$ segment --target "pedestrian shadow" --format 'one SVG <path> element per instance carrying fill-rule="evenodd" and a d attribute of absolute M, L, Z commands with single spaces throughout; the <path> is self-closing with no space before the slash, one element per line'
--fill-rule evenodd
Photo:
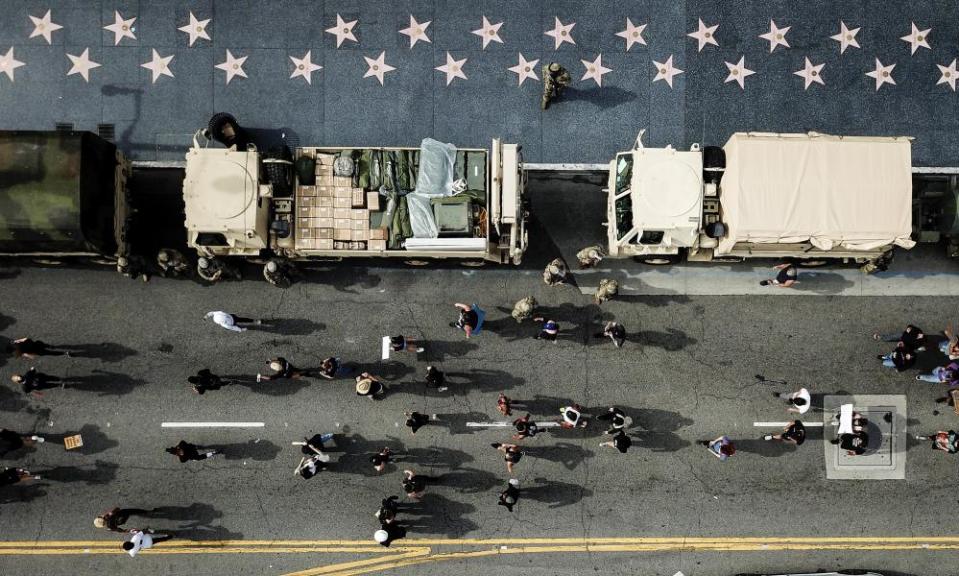
<path fill-rule="evenodd" d="M 84 455 L 91 455 L 98 454 L 118 446 L 120 443 L 112 439 L 102 432 L 100 426 L 88 424 L 81 427 L 80 431 L 56 434 L 42 434 L 46 440 L 45 444 L 54 444 L 63 445 L 66 437 L 72 436 L 78 434 L 82 436 L 83 445 L 77 449 L 69 450 L 69 452 L 78 453 Z M 39 448 L 35 445 L 30 447 L 31 451 Z"/>
<path fill-rule="evenodd" d="M 592 497 L 593 491 L 576 484 L 550 480 L 542 477 L 538 477 L 533 480 L 538 484 L 530 487 L 521 487 L 520 498 L 547 504 L 550 509 L 560 508 L 578 503 L 584 498 Z"/>
<path fill-rule="evenodd" d="M 471 434 L 481 430 L 480 428 L 467 426 L 467 422 L 483 422 L 488 421 L 489 417 L 486 413 L 472 411 L 465 413 L 450 413 L 436 414 L 437 418 L 430 421 L 430 425 L 447 428 L 450 435 Z"/>
<path fill-rule="evenodd" d="M 441 391 L 426 384 L 425 380 L 406 382 L 402 383 L 402 388 L 398 388 L 397 393 L 407 393 L 420 397 L 439 398 L 453 396 L 460 394 L 466 394 L 472 391 L 487 392 L 505 391 L 524 384 L 525 380 L 501 370 L 481 369 L 468 372 L 444 372 L 446 391 Z"/>
<path fill-rule="evenodd" d="M 9 327 L 16 323 L 16 318 L 0 314 L 0 330 L 4 330 Z"/>
<path fill-rule="evenodd" d="M 690 303 L 691 299 L 687 295 L 675 294 L 635 295 L 620 294 L 612 297 L 609 303 L 639 304 L 643 304 L 651 308 L 655 308 L 668 306 L 672 304 L 680 304 L 684 305 Z M 636 282 L 631 279 L 630 282 Z"/>
<path fill-rule="evenodd" d="M 489 471 L 466 467 L 453 470 L 448 472 L 433 476 L 432 485 L 454 488 L 460 493 L 471 494 L 483 492 L 487 491 L 500 484 L 502 480 Z"/>
<path fill-rule="evenodd" d="M 66 483 L 82 482 L 89 485 L 99 485 L 108 484 L 114 480 L 118 468 L 117 464 L 96 459 L 93 468 L 66 466 L 60 466 L 35 472 L 45 480 Z"/>
<path fill-rule="evenodd" d="M 381 281 L 380 277 L 369 273 L 367 267 L 357 266 L 345 267 L 341 266 L 321 270 L 315 269 L 302 269 L 302 276 L 304 281 L 327 285 L 340 292 L 351 294 L 361 294 L 354 287 L 367 290 L 380 286 Z"/>
<path fill-rule="evenodd" d="M 132 377 L 126 374 L 97 370 L 93 370 L 91 374 L 84 376 L 75 376 L 63 379 L 64 387 L 82 392 L 93 392 L 100 396 L 121 396 L 132 392 L 136 387 L 146 384 L 145 380 Z"/>
<path fill-rule="evenodd" d="M 652 408 L 631 408 L 627 407 L 622 409 L 633 419 L 633 426 L 630 428 L 641 427 L 644 431 L 651 432 L 674 432 L 688 426 L 694 424 L 694 420 L 683 416 L 676 412 Z"/>
<path fill-rule="evenodd" d="M 523 447 L 524 453 L 529 457 L 542 459 L 561 464 L 568 470 L 573 470 L 587 458 L 593 456 L 594 452 L 568 442 L 558 442 L 550 446 L 527 446 Z"/>
<path fill-rule="evenodd" d="M 560 106 L 565 101 L 575 101 L 579 100 L 594 104 L 602 110 L 612 109 L 637 99 L 637 94 L 616 86 L 604 86 L 587 89 L 567 88 L 557 102 Z"/>
<path fill-rule="evenodd" d="M 218 455 L 226 460 L 242 460 L 251 459 L 257 461 L 270 461 L 275 459 L 282 449 L 275 444 L 266 440 L 250 440 L 244 443 L 224 444 L 212 444 L 208 447 L 215 449 L 221 453 Z"/>
<path fill-rule="evenodd" d="M 310 335 L 326 328 L 325 324 L 307 319 L 293 318 L 275 318 L 263 321 L 262 325 L 249 326 L 251 331 L 271 333 L 285 335 L 296 335 L 301 336 Z"/>
<path fill-rule="evenodd" d="M 378 376 L 387 382 L 384 383 L 389 387 L 391 382 L 393 387 L 401 385 L 397 381 L 415 372 L 415 367 L 410 366 L 394 360 L 385 363 L 367 366 L 357 366 L 350 375 L 353 379 L 363 373 L 367 372 L 374 376 Z M 388 388 L 387 393 L 392 392 Z"/>
<path fill-rule="evenodd" d="M 445 537 L 457 538 L 478 529 L 478 525 L 465 517 L 469 514 L 475 512 L 475 507 L 469 504 L 454 501 L 432 492 L 428 490 L 418 502 L 404 506 L 405 517 L 400 519 L 402 524 L 410 530 L 426 534 L 441 534 Z"/>
<path fill-rule="evenodd" d="M 19 503 L 27 503 L 46 495 L 45 489 L 48 485 L 41 483 L 37 483 L 43 481 L 27 481 L 16 484 L 17 485 L 0 488 L 0 505 Z"/>
<path fill-rule="evenodd" d="M 137 351 L 117 343 L 107 342 L 95 344 L 84 344 L 56 346 L 52 348 L 69 351 L 71 358 L 94 358 L 106 363 L 113 363 L 121 361 L 126 358 L 137 354 Z"/>
<path fill-rule="evenodd" d="M 230 385 L 235 385 L 247 388 L 253 393 L 271 396 L 286 396 L 294 394 L 310 386 L 312 383 L 311 379 L 306 378 L 294 379 L 282 379 L 257 382 L 255 376 L 247 375 L 223 375 L 222 379 L 230 382 Z"/>
<path fill-rule="evenodd" d="M 738 452 L 751 453 L 766 457 L 778 457 L 796 452 L 797 446 L 790 442 L 767 441 L 762 439 L 735 439 L 733 442 Z"/>
<path fill-rule="evenodd" d="M 27 407 L 29 403 L 28 403 L 23 394 L 8 387 L 0 384 L 0 411 L 9 412 L 17 412 Z"/>
<path fill-rule="evenodd" d="M 667 351 L 678 351 L 683 349 L 692 344 L 697 344 L 697 339 L 688 336 L 685 332 L 672 328 L 666 328 L 667 332 L 653 331 L 641 331 L 628 334 L 629 339 L 642 345 L 661 348 Z"/>
<path fill-rule="evenodd" d="M 19 268 L 4 268 L 0 270 L 0 280 L 8 280 L 16 278 L 20 275 L 22 270 Z"/>
<path fill-rule="evenodd" d="M 855 282 L 847 279 L 840 274 L 831 272 L 815 272 L 804 270 L 799 274 L 799 281 L 791 288 L 796 291 L 824 295 L 837 295 L 841 293 L 845 290 L 855 286 Z"/>
<path fill-rule="evenodd" d="M 425 350 L 424 357 L 431 363 L 437 363 L 462 357 L 478 349 L 478 344 L 474 343 L 474 340 L 483 338 L 482 332 L 470 340 L 465 339 L 450 341 L 429 341 L 424 344 Z"/>
<path fill-rule="evenodd" d="M 449 448 L 432 447 L 428 448 L 407 448 L 402 440 L 393 436 L 388 436 L 386 440 L 369 440 L 359 434 L 350 434 L 346 431 L 342 434 L 334 434 L 333 440 L 324 448 L 324 452 L 343 452 L 335 464 L 336 470 L 351 473 L 363 474 L 369 476 L 381 476 L 404 468 L 419 467 L 439 467 L 457 469 L 474 460 L 473 456 L 463 451 Z M 377 473 L 373 468 L 370 458 L 384 447 L 389 447 L 393 454 L 391 461 L 383 472 Z"/>
<path fill-rule="evenodd" d="M 689 446 L 690 442 L 671 432 L 643 431 L 635 431 L 629 434 L 634 440 L 637 447 L 645 448 L 653 452 L 674 452 Z"/>
<path fill-rule="evenodd" d="M 146 511 L 138 515 L 147 518 L 161 520 L 168 520 L 181 523 L 172 530 L 154 527 L 159 532 L 170 534 L 179 539 L 200 540 L 231 540 L 242 539 L 244 534 L 231 531 L 222 526 L 213 525 L 214 521 L 223 517 L 223 513 L 212 506 L 204 503 L 194 503 L 187 506 L 165 506 Z"/>

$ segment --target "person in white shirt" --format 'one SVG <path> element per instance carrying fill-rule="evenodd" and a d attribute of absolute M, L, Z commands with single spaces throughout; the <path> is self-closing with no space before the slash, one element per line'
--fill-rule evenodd
<path fill-rule="evenodd" d="M 790 393 L 775 393 L 778 397 L 786 401 L 789 406 L 786 411 L 790 412 L 804 414 L 808 411 L 811 405 L 811 398 L 810 394 L 806 388 L 800 388 L 800 390 Z"/>
<path fill-rule="evenodd" d="M 238 325 L 240 324 L 247 324 L 260 325 L 262 321 L 243 317 L 220 311 L 211 311 L 206 314 L 205 318 L 212 318 L 215 323 L 229 330 L 237 332 L 242 332 L 248 329 Z"/>
<path fill-rule="evenodd" d="M 122 547 L 131 557 L 134 557 L 142 550 L 151 548 L 154 544 L 162 541 L 169 540 L 172 536 L 164 534 L 157 535 L 150 529 L 130 529 L 132 536 L 130 540 L 123 542 Z"/>

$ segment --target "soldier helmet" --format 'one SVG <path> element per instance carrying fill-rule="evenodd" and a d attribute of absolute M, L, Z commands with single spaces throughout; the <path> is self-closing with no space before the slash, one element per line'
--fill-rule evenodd
<path fill-rule="evenodd" d="M 556 63 L 552 63 L 548 66 L 548 70 L 551 72 L 557 73 L 561 71 L 562 70 L 562 66 L 560 64 Z"/>
<path fill-rule="evenodd" d="M 170 258 L 170 257 L 169 253 L 165 250 L 160 250 L 157 257 L 159 262 L 167 262 Z"/>
<path fill-rule="evenodd" d="M 96 528 L 104 528 L 106 524 L 104 518 L 101 516 L 99 516 L 94 519 L 93 523 Z"/>
<path fill-rule="evenodd" d="M 120 256 L 117 260 L 117 266 L 120 267 L 125 267 L 129 265 L 129 263 L 126 257 Z"/>
<path fill-rule="evenodd" d="M 381 529 L 374 532 L 374 540 L 378 543 L 383 544 L 389 540 L 389 533 L 385 530 Z"/>
<path fill-rule="evenodd" d="M 210 263 L 208 259 L 204 257 L 200 257 L 197 262 L 198 268 L 202 269 L 206 269 L 210 267 Z"/>
<path fill-rule="evenodd" d="M 278 269 L 278 265 L 277 265 L 276 261 L 270 260 L 272 261 L 268 261 L 265 267 L 266 271 L 270 273 L 276 273 Z"/>

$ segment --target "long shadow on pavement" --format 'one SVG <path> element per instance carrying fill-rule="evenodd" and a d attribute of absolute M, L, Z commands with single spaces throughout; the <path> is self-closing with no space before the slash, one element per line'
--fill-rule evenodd
<path fill-rule="evenodd" d="M 115 478 L 118 465 L 114 463 L 96 460 L 92 469 L 81 467 L 63 466 L 42 470 L 33 471 L 45 480 L 67 483 L 81 482 L 92 485 L 97 485 L 108 484 Z"/>
<path fill-rule="evenodd" d="M 579 485 L 552 480 L 541 477 L 533 479 L 538 484 L 528 487 L 520 486 L 520 500 L 526 499 L 548 504 L 548 508 L 559 508 L 575 504 L 583 499 L 593 496 L 593 491 Z"/>
<path fill-rule="evenodd" d="M 469 504 L 453 501 L 433 492 L 427 487 L 427 492 L 418 503 L 414 503 L 404 506 L 404 516 L 400 519 L 401 523 L 408 527 L 409 531 L 428 534 L 441 534 L 447 537 L 460 537 L 477 529 L 478 525 L 467 519 L 466 515 L 475 511 L 475 507 Z"/>
<path fill-rule="evenodd" d="M 385 475 L 403 469 L 431 467 L 441 467 L 455 470 L 474 460 L 473 456 L 463 451 L 453 449 L 436 447 L 428 448 L 406 448 L 403 442 L 397 437 L 389 437 L 385 440 L 368 440 L 360 434 L 335 434 L 332 442 L 324 450 L 331 453 L 342 452 L 338 459 L 329 466 L 335 471 L 373 476 Z M 388 447 L 394 452 L 391 461 L 383 472 L 377 473 L 373 468 L 370 458 L 384 447 Z"/>
<path fill-rule="evenodd" d="M 562 465 L 568 470 L 573 470 L 588 458 L 593 456 L 594 452 L 568 442 L 558 442 L 549 446 L 525 446 L 523 450 L 526 456 L 533 458 L 538 458 L 558 463 Z"/>
<path fill-rule="evenodd" d="M 291 318 L 286 319 L 282 318 L 264 319 L 263 324 L 255 326 L 250 326 L 250 331 L 271 333 L 283 335 L 296 335 L 301 336 L 310 335 L 326 328 L 325 324 L 307 319 Z"/>
<path fill-rule="evenodd" d="M 176 521 L 184 523 L 171 530 L 166 530 L 159 526 L 152 526 L 158 531 L 172 534 L 178 538 L 196 540 L 210 540 L 241 539 L 243 534 L 230 531 L 224 527 L 213 525 L 213 521 L 223 517 L 223 513 L 212 506 L 204 503 L 194 503 L 187 506 L 161 506 L 145 512 L 141 515 L 146 518 Z"/>
<path fill-rule="evenodd" d="M 266 440 L 250 440 L 244 443 L 224 444 L 212 444 L 208 446 L 220 452 L 219 456 L 227 460 L 240 460 L 251 459 L 257 461 L 269 461 L 274 460 L 281 451 L 281 447 Z"/>
<path fill-rule="evenodd" d="M 67 345 L 63 345 L 55 348 L 69 351 L 71 358 L 94 358 L 106 363 L 112 363 L 121 361 L 126 358 L 138 354 L 136 350 L 127 347 L 117 343 L 107 342 L 102 343 Z"/>
<path fill-rule="evenodd" d="M 271 396 L 285 396 L 294 394 L 310 386 L 314 381 L 308 378 L 292 379 L 285 379 L 257 382 L 255 375 L 225 375 L 221 378 L 228 381 L 233 385 L 244 387 L 249 389 L 256 394 L 261 394 Z"/>
<path fill-rule="evenodd" d="M 137 387 L 146 384 L 144 380 L 120 373 L 97 370 L 93 370 L 92 374 L 84 376 L 74 376 L 64 379 L 66 388 L 83 392 L 96 392 L 99 396 L 124 395 L 130 393 Z"/>

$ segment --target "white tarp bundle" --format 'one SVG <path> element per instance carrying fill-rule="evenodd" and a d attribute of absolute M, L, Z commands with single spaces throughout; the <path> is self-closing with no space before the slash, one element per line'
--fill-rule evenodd
<path fill-rule="evenodd" d="M 815 134 L 736 133 L 725 143 L 726 170 L 721 183 L 721 204 L 728 233 L 719 243 L 716 255 L 727 254 L 736 243 L 811 243 L 820 250 L 872 250 L 891 244 L 910 249 L 912 196 L 910 139 L 903 137 L 843 137 Z"/>

